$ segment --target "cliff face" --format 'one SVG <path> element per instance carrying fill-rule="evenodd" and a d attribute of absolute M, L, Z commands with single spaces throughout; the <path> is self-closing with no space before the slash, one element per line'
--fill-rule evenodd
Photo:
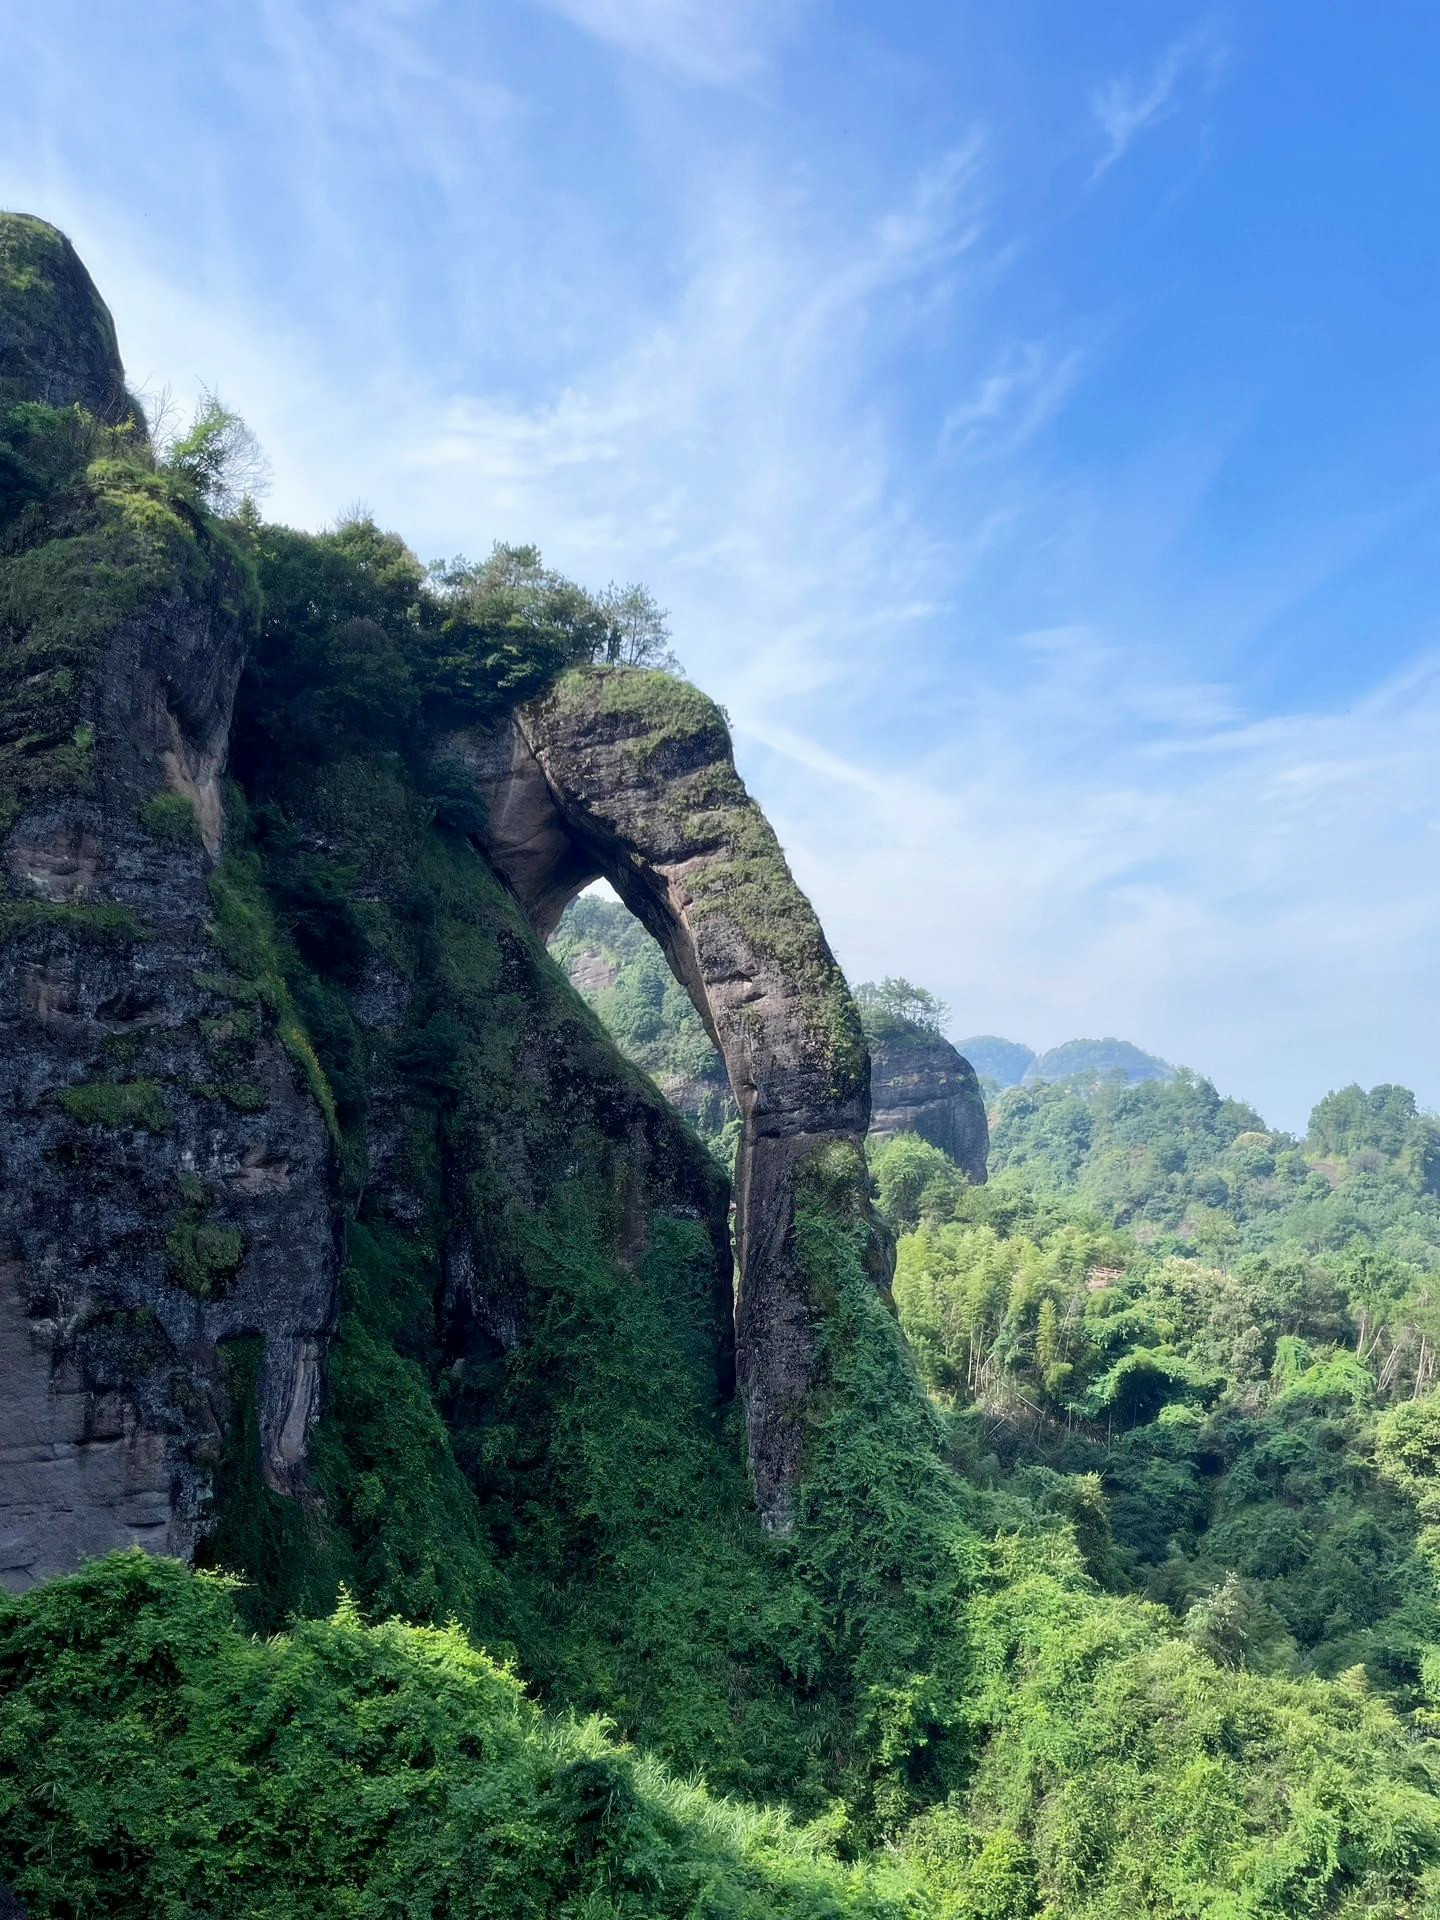
<path fill-rule="evenodd" d="M 989 1133 L 984 1100 L 975 1070 L 948 1040 L 919 1031 L 872 1041 L 872 1103 L 871 1134 L 880 1140 L 901 1132 L 913 1132 L 947 1154 L 975 1185 L 986 1181 Z"/>
<path fill-rule="evenodd" d="M 109 426 L 127 425 L 141 438 L 144 434 L 143 417 L 126 389 L 112 317 L 67 237 L 44 221 L 17 214 L 0 213 L 0 407 L 37 401 L 59 408 L 78 405 Z"/>
<path fill-rule="evenodd" d="M 662 1270 L 690 1341 L 704 1339 L 710 1403 L 734 1391 L 737 1340 L 754 1490 L 767 1521 L 784 1527 L 800 1462 L 818 1316 L 794 1250 L 794 1178 L 827 1145 L 858 1143 L 867 1119 L 868 1063 L 845 985 L 764 821 L 737 780 L 716 709 L 664 675 L 583 672 L 489 728 L 349 736 L 291 754 L 264 697 L 265 673 L 305 641 L 275 628 L 326 601 L 327 699 L 348 700 L 379 628 L 345 613 L 330 557 L 285 534 L 273 550 L 226 527 L 153 458 L 128 401 L 109 317 L 67 242 L 36 221 L 0 220 L 0 875 L 0 1581 L 21 1587 L 128 1541 L 242 1567 L 278 1593 L 276 1496 L 314 1519 L 289 1561 L 359 1579 L 376 1536 L 372 1413 L 332 1393 L 321 1470 L 312 1463 L 351 1224 L 349 1299 L 362 1297 L 420 1371 L 405 1389 L 431 1407 L 443 1507 L 424 1591 L 458 1607 L 479 1580 L 487 1468 L 518 1442 L 494 1435 L 554 1306 L 557 1271 L 657 1276 L 656 1246 L 688 1247 Z M 737 1200 L 740 1302 L 732 1294 L 727 1184 L 678 1118 L 617 1055 L 552 967 L 540 939 L 576 887 L 603 869 L 656 931 L 725 1055 L 746 1122 Z M 441 821 L 434 794 L 469 765 L 490 826 Z M 408 558 L 393 541 L 377 562 L 398 567 L 397 632 L 411 646 Z M 269 665 L 236 710 L 241 668 L 264 634 Z M 315 564 L 315 579 L 283 614 L 286 568 Z M 236 724 L 247 797 L 225 784 Z"/>
<path fill-rule="evenodd" d="M 220 776 L 255 591 L 237 554 L 157 475 L 112 457 L 117 440 L 76 417 L 72 466 L 39 503 L 11 478 L 0 527 L 0 1126 L 0 1580 L 19 1586 L 131 1540 L 188 1555 L 201 1525 L 219 1343 L 245 1332 L 262 1337 L 262 1455 L 272 1485 L 299 1488 L 337 1268 L 330 1144 L 323 1121 L 254 981 L 236 976 L 216 939 L 209 877 L 225 831 Z M 0 220 L 0 328 L 7 399 L 81 404 L 112 421 L 129 417 L 110 320 L 68 244 L 38 222 Z"/>

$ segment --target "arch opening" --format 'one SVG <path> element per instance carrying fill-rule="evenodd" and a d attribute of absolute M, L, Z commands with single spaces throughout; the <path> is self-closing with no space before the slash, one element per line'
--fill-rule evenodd
<path fill-rule="evenodd" d="M 723 1060 L 740 1121 L 734 1174 L 737 1380 L 745 1411 L 752 1481 L 763 1521 L 776 1531 L 789 1529 L 802 1461 L 805 1403 L 816 1378 L 817 1312 L 795 1233 L 796 1193 L 806 1168 L 837 1143 L 850 1148 L 849 1203 L 862 1219 L 870 1212 L 862 1146 L 869 1118 L 869 1061 L 856 1008 L 809 903 L 793 880 L 773 832 L 737 777 L 724 717 L 699 690 L 665 675 L 634 669 L 593 669 L 574 672 L 495 734 L 461 733 L 439 744 L 441 754 L 464 762 L 486 802 L 486 828 L 478 839 L 543 940 L 553 935 L 572 899 L 601 877 L 656 942 Z M 877 1283 L 888 1284 L 887 1242 L 872 1234 L 869 1267 Z"/>
<path fill-rule="evenodd" d="M 549 941 L 550 950 L 575 989 L 590 1002 L 620 1050 L 653 1081 L 666 1100 L 694 1130 L 726 1174 L 733 1177 L 741 1121 L 724 1058 L 688 987 L 674 972 L 662 946 L 603 880 L 583 890 L 571 900 Z"/>

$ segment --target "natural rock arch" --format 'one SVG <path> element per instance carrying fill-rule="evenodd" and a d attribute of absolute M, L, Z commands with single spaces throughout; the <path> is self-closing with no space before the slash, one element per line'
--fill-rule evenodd
<path fill-rule="evenodd" d="M 538 935 L 547 938 L 575 893 L 602 876 L 659 943 L 725 1060 L 743 1123 L 735 1180 L 737 1262 L 736 1351 L 756 1499 L 767 1526 L 788 1527 L 803 1445 L 803 1412 L 815 1376 L 816 1313 L 794 1233 L 797 1176 L 822 1150 L 840 1143 L 850 1147 L 855 1206 L 868 1211 L 861 1148 L 869 1119 L 869 1062 L 856 1009 L 813 910 L 792 877 L 773 831 L 737 776 L 724 717 L 706 695 L 669 676 L 630 668 L 573 672 L 497 735 L 454 734 L 441 750 L 466 762 L 489 802 L 484 850 L 515 892 Z M 890 1277 L 884 1241 L 871 1238 L 871 1272 L 884 1285 Z"/>

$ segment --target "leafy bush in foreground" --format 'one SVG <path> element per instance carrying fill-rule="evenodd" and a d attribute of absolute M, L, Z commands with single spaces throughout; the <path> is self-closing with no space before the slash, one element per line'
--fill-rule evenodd
<path fill-rule="evenodd" d="M 266 1641 L 238 1629 L 227 1583 L 132 1551 L 0 1606 L 0 1870 L 37 1915 L 177 1920 L 221 1912 L 281 1920 L 442 1915 L 458 1920 L 712 1916 L 717 1920 L 824 1920 L 905 1913 L 898 1868 L 845 1868 L 782 1814 L 750 1811 L 684 1784 L 608 1736 L 601 1721 L 548 1717 L 526 1699 L 519 1681 L 455 1630 L 363 1625 L 351 1606 Z"/>

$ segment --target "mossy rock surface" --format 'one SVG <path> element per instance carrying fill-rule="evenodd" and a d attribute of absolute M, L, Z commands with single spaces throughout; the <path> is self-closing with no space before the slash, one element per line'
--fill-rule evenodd
<path fill-rule="evenodd" d="M 0 409 L 23 401 L 41 401 L 60 408 L 78 404 L 109 426 L 129 425 L 142 438 L 144 431 L 138 408 L 127 391 L 112 316 L 66 235 L 40 218 L 16 213 L 0 213 Z"/>
<path fill-rule="evenodd" d="M 865 1217 L 869 1184 L 858 1148 L 870 1120 L 869 1064 L 859 1013 L 813 909 L 791 873 L 775 834 L 736 772 L 725 716 L 713 701 L 674 676 L 626 667 L 570 671 L 545 697 L 521 709 L 508 743 L 471 739 L 451 743 L 485 785 L 488 850 L 543 936 L 584 882 L 603 875 L 658 941 L 722 1054 L 741 1114 L 736 1173 L 736 1247 L 741 1276 L 737 1310 L 737 1363 L 756 1498 L 769 1525 L 782 1532 L 790 1525 L 802 1459 L 820 1315 L 796 1263 L 794 1184 L 814 1158 L 834 1145 L 849 1148 L 855 1207 Z M 890 1278 L 889 1241 L 877 1232 L 868 1249 L 868 1268 L 883 1291 Z"/>

